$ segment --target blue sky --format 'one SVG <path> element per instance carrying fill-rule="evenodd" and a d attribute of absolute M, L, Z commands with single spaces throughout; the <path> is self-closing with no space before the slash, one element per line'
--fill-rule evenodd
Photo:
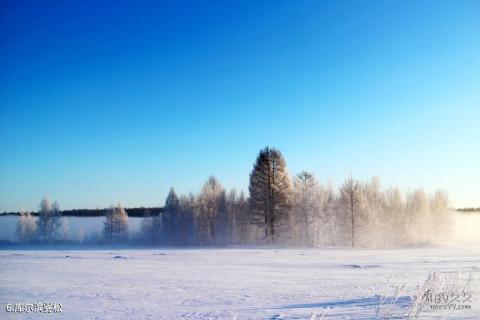
<path fill-rule="evenodd" d="M 361 180 L 380 175 L 384 186 L 397 185 L 405 190 L 423 186 L 429 193 L 439 188 L 449 191 L 453 206 L 480 206 L 480 1 L 105 1 L 0 1 L 0 211 L 37 209 L 40 198 L 47 194 L 64 208 L 105 207 L 120 201 L 127 206 L 153 206 L 162 204 L 171 185 L 181 192 L 197 191 L 210 174 L 216 175 L 225 186 L 247 191 L 248 176 L 259 149 L 268 144 L 282 150 L 292 175 L 303 169 L 312 170 L 323 183 L 330 177 L 337 186 L 350 173 Z"/>

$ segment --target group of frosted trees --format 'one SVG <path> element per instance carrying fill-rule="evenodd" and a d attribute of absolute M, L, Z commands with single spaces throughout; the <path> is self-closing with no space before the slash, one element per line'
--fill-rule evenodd
<path fill-rule="evenodd" d="M 209 245 L 213 244 L 224 245 L 235 243 L 246 243 L 248 238 L 247 201 L 243 193 L 238 194 L 233 190 L 227 193 L 215 177 L 210 177 L 204 185 L 198 195 L 178 196 L 172 187 L 166 200 L 162 213 L 158 216 L 151 217 L 147 211 L 142 224 L 141 238 L 148 243 L 177 246 L 194 245 Z"/>
<path fill-rule="evenodd" d="M 21 212 L 17 222 L 15 233 L 18 241 L 24 243 L 70 243 L 74 241 L 69 233 L 69 225 L 67 217 L 62 217 L 60 213 L 58 202 L 51 203 L 47 196 L 40 202 L 40 208 L 37 219 L 29 212 Z M 124 208 L 119 203 L 118 206 L 109 208 L 106 212 L 103 224 L 102 235 L 97 237 L 91 237 L 90 242 L 99 243 L 119 243 L 128 241 L 128 216 Z M 75 242 L 84 242 L 84 232 L 81 228 Z"/>
<path fill-rule="evenodd" d="M 448 235 L 450 225 L 447 193 L 439 191 L 429 197 L 421 188 L 403 194 L 397 186 L 382 190 L 380 181 L 376 176 L 366 183 L 349 176 L 336 191 L 330 182 L 321 184 L 310 171 L 302 171 L 293 177 L 288 173 L 285 160 L 278 150 L 267 147 L 260 151 L 250 174 L 248 197 L 233 190 L 227 191 L 215 177 L 209 177 L 198 194 L 178 195 L 172 187 L 160 215 L 152 215 L 146 209 L 141 225 L 141 231 L 129 236 L 127 211 L 120 205 L 108 209 L 103 225 L 103 233 L 100 242 L 131 242 L 171 246 L 249 244 L 287 244 L 307 246 L 385 247 L 440 242 Z M 17 228 L 17 236 L 22 242 L 35 237 L 46 242 L 55 238 L 59 226 L 58 205 L 51 205 L 46 198 L 42 203 L 39 218 L 35 221 L 30 214 L 21 214 Z"/>
<path fill-rule="evenodd" d="M 16 235 L 19 241 L 24 242 L 31 242 L 33 241 L 49 243 L 64 237 L 68 227 L 66 220 L 62 220 L 60 214 L 59 207 L 57 202 L 51 203 L 47 196 L 41 200 L 39 214 L 37 219 L 34 218 L 30 212 L 21 212 L 17 224 L 16 231 Z"/>
<path fill-rule="evenodd" d="M 268 147 L 260 151 L 250 175 L 248 199 L 241 191 L 240 195 L 234 190 L 227 192 L 215 177 L 209 177 L 197 195 L 178 196 L 172 187 L 169 193 L 162 213 L 157 217 L 145 216 L 142 231 L 143 239 L 147 242 L 165 245 L 203 245 L 214 244 L 218 245 L 237 244 L 287 244 L 311 246 L 321 245 L 332 246 L 371 247 L 383 247 L 438 242 L 448 235 L 450 222 L 448 212 L 448 195 L 444 192 L 438 191 L 432 196 L 428 196 L 421 188 L 404 194 L 396 186 L 382 191 L 380 181 L 376 176 L 367 182 L 361 182 L 349 176 L 336 192 L 330 183 L 322 185 L 311 172 L 303 171 L 293 177 L 288 174 L 285 160 L 278 150 Z"/>

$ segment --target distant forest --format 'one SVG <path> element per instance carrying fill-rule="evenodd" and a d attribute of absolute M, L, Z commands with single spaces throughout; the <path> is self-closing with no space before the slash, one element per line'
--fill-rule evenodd
<path fill-rule="evenodd" d="M 95 209 L 79 209 L 59 210 L 58 213 L 60 216 L 64 216 L 85 217 L 96 217 L 105 216 L 110 209 L 111 208 L 97 208 Z M 152 216 L 158 216 L 162 212 L 163 208 L 161 207 L 136 207 L 132 208 L 127 208 L 125 209 L 130 217 L 143 217 L 146 210 L 148 210 Z M 22 212 L 4 212 L 0 214 L 1 215 L 16 215 L 20 216 Z M 32 216 L 37 216 L 37 217 L 41 214 L 41 210 L 36 212 L 31 212 Z"/>
<path fill-rule="evenodd" d="M 480 212 L 480 208 L 460 208 L 456 209 L 457 211 L 462 212 L 470 213 L 471 212 Z"/>

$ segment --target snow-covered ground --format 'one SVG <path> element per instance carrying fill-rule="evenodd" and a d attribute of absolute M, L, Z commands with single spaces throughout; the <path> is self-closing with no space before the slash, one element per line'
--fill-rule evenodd
<path fill-rule="evenodd" d="M 428 305 L 420 314 L 421 318 L 468 319 L 480 319 L 480 248 L 464 248 L 449 247 L 384 250 L 341 249 L 257 248 L 160 249 L 60 250 L 0 250 L 0 319 L 228 319 L 276 319 L 313 319 L 312 314 L 316 312 L 318 320 L 323 312 L 326 319 L 374 319 L 380 297 L 394 294 L 395 289 L 405 285 L 395 302 L 385 302 L 380 313 L 390 318 L 404 314 L 408 310 L 417 286 L 426 280 L 430 272 L 434 271 L 446 279 L 455 279 L 458 272 L 457 284 L 463 285 L 465 277 L 472 275 L 471 287 L 463 290 L 472 297 L 466 302 L 472 309 L 445 311 L 430 311 Z M 7 303 L 62 303 L 62 314 L 7 313 L 5 309 Z"/>

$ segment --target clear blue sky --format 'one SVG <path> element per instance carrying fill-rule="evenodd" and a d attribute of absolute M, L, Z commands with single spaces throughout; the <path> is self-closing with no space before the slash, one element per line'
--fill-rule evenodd
<path fill-rule="evenodd" d="M 127 206 L 152 206 L 162 204 L 171 185 L 181 192 L 198 191 L 208 175 L 215 174 L 226 187 L 247 190 L 248 176 L 258 151 L 267 144 L 282 150 L 292 175 L 303 169 L 312 170 L 323 183 L 330 177 L 337 186 L 350 173 L 363 180 L 378 174 L 384 186 L 397 185 L 406 190 L 422 185 L 429 193 L 437 188 L 449 190 L 453 206 L 480 206 L 480 1 L 152 1 L 0 1 L 0 210 L 37 209 L 40 198 L 47 194 L 63 208 L 104 207 L 121 201 Z"/>

